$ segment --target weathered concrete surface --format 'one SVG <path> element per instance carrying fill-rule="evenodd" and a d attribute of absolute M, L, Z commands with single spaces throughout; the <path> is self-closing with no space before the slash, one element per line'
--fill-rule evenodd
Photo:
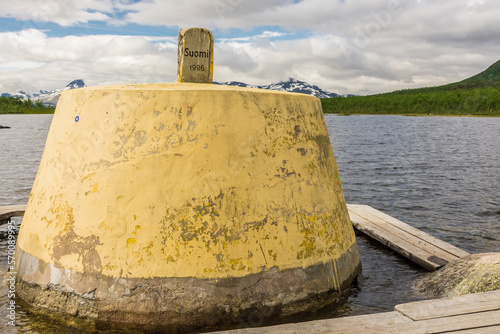
<path fill-rule="evenodd" d="M 59 270 L 46 265 L 43 275 L 48 276 L 60 276 L 60 281 L 54 280 L 46 285 L 27 283 L 23 280 L 18 283 L 18 295 L 29 305 L 49 311 L 90 318 L 99 323 L 107 323 L 139 325 L 144 329 L 153 330 L 181 329 L 186 330 L 205 327 L 215 327 L 249 318 L 251 314 L 265 311 L 266 317 L 277 316 L 285 316 L 299 312 L 314 311 L 336 301 L 342 292 L 347 291 L 359 268 L 349 277 L 345 277 L 344 284 L 339 288 L 324 289 L 331 284 L 327 278 L 335 275 L 334 266 L 341 266 L 346 264 L 333 261 L 324 265 L 319 264 L 308 268 L 297 268 L 282 271 L 275 267 L 261 273 L 238 278 L 209 279 L 185 278 L 119 278 L 89 275 L 66 271 L 61 275 L 52 273 Z M 355 253 L 351 251 L 341 258 L 340 262 L 353 262 Z M 23 252 L 23 256 L 32 257 Z"/>
<path fill-rule="evenodd" d="M 169 325 L 195 327 L 233 321 L 238 316 L 256 308 L 271 307 L 279 314 L 291 314 L 320 307 L 335 300 L 360 271 L 359 257 L 319 99 L 306 95 L 199 84 L 156 84 L 99 87 L 65 91 L 60 98 L 19 234 L 17 247 L 19 296 L 32 305 L 112 322 L 146 324 L 155 328 Z"/>
<path fill-rule="evenodd" d="M 460 259 L 454 262 L 450 263 L 434 273 L 427 275 L 415 284 L 417 289 L 432 298 L 452 297 L 474 293 L 484 292 L 496 290 L 500 290 L 500 253 L 485 253 L 481 254 L 474 254 Z"/>

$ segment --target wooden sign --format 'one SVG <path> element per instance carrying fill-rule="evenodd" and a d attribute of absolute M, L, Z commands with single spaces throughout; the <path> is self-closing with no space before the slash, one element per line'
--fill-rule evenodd
<path fill-rule="evenodd" d="M 214 46 L 213 35 L 209 30 L 202 28 L 187 28 L 180 30 L 178 38 L 178 53 L 177 76 L 177 82 L 208 83 L 212 83 L 213 73 L 213 54 Z"/>

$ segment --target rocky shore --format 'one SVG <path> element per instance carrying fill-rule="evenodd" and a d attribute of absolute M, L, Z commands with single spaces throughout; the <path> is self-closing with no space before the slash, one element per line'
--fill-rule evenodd
<path fill-rule="evenodd" d="M 425 276 L 415 284 L 416 289 L 432 298 L 443 298 L 496 290 L 500 290 L 500 253 L 481 253 L 467 256 L 448 264 L 441 269 Z"/>

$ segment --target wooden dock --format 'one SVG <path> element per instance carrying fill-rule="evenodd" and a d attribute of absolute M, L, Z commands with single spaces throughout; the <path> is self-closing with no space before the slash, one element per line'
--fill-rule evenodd
<path fill-rule="evenodd" d="M 469 253 L 430 235 L 400 221 L 384 213 L 366 205 L 361 205 L 347 204 L 352 223 L 355 228 L 361 232 L 378 241 L 414 262 L 428 270 L 433 271 L 448 263 L 456 260 L 464 256 L 470 255 Z"/>
<path fill-rule="evenodd" d="M 26 205 L 14 205 L 10 206 L 0 206 L 0 225 L 2 225 L 8 222 L 11 217 L 22 216 L 23 216 L 26 208 Z"/>
<path fill-rule="evenodd" d="M 500 333 L 500 290 L 482 293 L 473 294 L 450 298 L 429 300 L 397 305 L 394 311 L 382 313 L 347 317 L 288 324 L 266 327 L 237 329 L 216 333 L 235 334 L 297 334 L 301 333 L 328 334 L 354 333 L 365 334 L 430 334 L 434 333 L 487 334 Z"/>

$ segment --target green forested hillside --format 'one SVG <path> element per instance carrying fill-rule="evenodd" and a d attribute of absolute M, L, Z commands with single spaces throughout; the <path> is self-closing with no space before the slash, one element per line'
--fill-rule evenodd
<path fill-rule="evenodd" d="M 34 103 L 30 100 L 22 100 L 21 98 L 13 97 L 0 96 L 0 114 L 20 114 L 27 113 L 25 114 L 42 113 L 54 113 L 55 108 L 50 107 L 46 107 L 40 102 L 36 102 Z"/>
<path fill-rule="evenodd" d="M 324 113 L 353 114 L 413 114 L 456 115 L 500 115 L 500 60 L 487 69 L 477 75 L 462 81 L 442 86 L 416 89 L 402 90 L 387 93 L 368 96 L 340 97 L 322 100 Z"/>

